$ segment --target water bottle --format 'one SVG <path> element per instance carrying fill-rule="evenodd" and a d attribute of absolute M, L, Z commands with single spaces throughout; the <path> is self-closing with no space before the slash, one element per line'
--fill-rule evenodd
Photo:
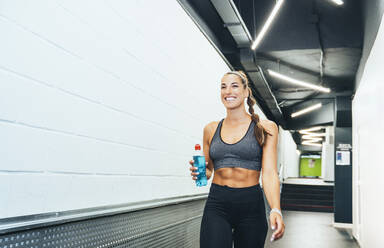
<path fill-rule="evenodd" d="M 196 175 L 196 186 L 205 186 L 207 185 L 205 157 L 203 155 L 201 150 L 201 146 L 198 144 L 196 144 L 195 147 L 195 152 L 193 156 L 194 163 L 194 167 L 197 167 L 197 170 L 194 172 L 198 172 L 200 174 Z"/>

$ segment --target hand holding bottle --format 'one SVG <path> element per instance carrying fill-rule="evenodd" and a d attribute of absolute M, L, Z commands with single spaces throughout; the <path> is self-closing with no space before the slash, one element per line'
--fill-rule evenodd
<path fill-rule="evenodd" d="M 194 172 L 197 170 L 197 167 L 194 166 L 194 160 L 190 160 L 189 163 L 191 166 L 189 169 L 190 169 L 192 178 L 194 180 L 198 179 L 197 178 L 196 176 L 200 174 L 198 172 Z M 206 167 L 208 163 L 209 162 L 206 162 Z"/>
<path fill-rule="evenodd" d="M 191 174 L 193 177 L 192 179 L 196 181 L 196 186 L 206 186 L 207 184 L 206 169 L 207 163 L 206 163 L 204 155 L 202 153 L 200 144 L 196 144 L 195 147 L 195 152 L 193 156 L 193 160 L 189 163 L 193 162 L 193 166 L 189 169 L 191 170 Z"/>

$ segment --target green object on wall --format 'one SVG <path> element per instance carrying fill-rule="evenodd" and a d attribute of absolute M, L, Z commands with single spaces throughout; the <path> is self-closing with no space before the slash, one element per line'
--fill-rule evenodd
<path fill-rule="evenodd" d="M 302 155 L 300 158 L 300 176 L 303 177 L 307 176 L 310 177 L 320 177 L 321 175 L 321 156 L 319 155 Z"/>

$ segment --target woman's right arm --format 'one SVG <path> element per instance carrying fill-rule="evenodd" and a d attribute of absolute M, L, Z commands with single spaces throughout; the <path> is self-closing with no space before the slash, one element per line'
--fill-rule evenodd
<path fill-rule="evenodd" d="M 207 162 L 208 162 L 206 169 L 206 173 L 207 179 L 210 179 L 213 173 L 214 168 L 213 163 L 209 156 L 210 143 L 212 134 L 212 131 L 214 126 L 214 122 L 211 122 L 204 127 L 203 138 L 203 151 L 206 161 Z"/>

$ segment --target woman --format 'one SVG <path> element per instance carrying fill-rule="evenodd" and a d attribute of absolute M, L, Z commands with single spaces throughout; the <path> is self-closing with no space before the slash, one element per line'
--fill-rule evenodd
<path fill-rule="evenodd" d="M 271 210 L 269 217 L 272 229 L 276 231 L 271 236 L 271 241 L 281 238 L 284 232 L 284 224 L 281 213 L 280 204 L 280 184 L 277 172 L 277 145 L 278 127 L 274 122 L 267 120 L 259 120 L 259 116 L 254 113 L 253 106 L 255 102 L 245 73 L 241 71 L 233 71 L 225 74 L 221 81 L 221 100 L 227 110 L 227 116 L 219 122 L 211 122 L 205 126 L 203 138 L 203 150 L 207 163 L 206 173 L 208 180 L 215 171 L 214 176 L 202 218 L 200 234 L 200 248 L 232 248 L 232 241 L 235 248 L 264 247 L 268 227 L 262 190 L 259 184 L 260 170 L 262 169 L 263 188 Z M 192 160 L 190 169 L 193 180 L 196 180 L 197 173 Z M 244 104 L 246 98 L 250 115 L 246 112 Z"/>

